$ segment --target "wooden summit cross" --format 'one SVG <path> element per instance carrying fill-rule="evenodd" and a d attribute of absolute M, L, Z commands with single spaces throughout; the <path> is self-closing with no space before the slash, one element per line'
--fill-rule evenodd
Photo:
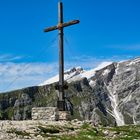
<path fill-rule="evenodd" d="M 43 31 L 45 32 L 49 32 L 54 30 L 58 30 L 59 32 L 59 83 L 58 87 L 59 93 L 59 98 L 57 102 L 57 107 L 59 110 L 60 111 L 64 111 L 66 110 L 65 103 L 64 91 L 65 87 L 64 82 L 64 52 L 63 43 L 64 45 L 63 40 L 63 28 L 69 26 L 76 24 L 77 24 L 81 21 L 77 20 L 75 20 L 65 23 L 63 23 L 63 4 L 62 2 L 58 2 L 58 24 L 57 26 L 53 26 L 48 28 Z"/>

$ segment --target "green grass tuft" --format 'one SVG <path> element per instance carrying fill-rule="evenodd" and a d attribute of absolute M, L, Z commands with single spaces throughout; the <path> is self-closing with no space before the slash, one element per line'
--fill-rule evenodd
<path fill-rule="evenodd" d="M 59 129 L 51 126 L 52 127 L 46 127 L 38 126 L 38 127 L 40 131 L 40 133 L 43 132 L 44 133 L 48 133 L 52 134 L 59 133 L 61 131 Z"/>
<path fill-rule="evenodd" d="M 27 131 L 22 131 L 14 129 L 10 129 L 12 130 L 8 130 L 7 133 L 15 133 L 16 135 L 20 135 L 24 137 L 25 136 L 30 136 L 30 133 L 25 132 Z"/>

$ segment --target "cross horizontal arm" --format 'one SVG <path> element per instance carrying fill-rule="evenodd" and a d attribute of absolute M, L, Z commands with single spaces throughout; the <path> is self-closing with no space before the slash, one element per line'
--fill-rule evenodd
<path fill-rule="evenodd" d="M 59 29 L 58 28 L 58 26 L 54 26 L 44 29 L 44 32 L 49 32 L 55 30 Z"/>
<path fill-rule="evenodd" d="M 77 24 L 81 21 L 77 20 L 75 20 L 65 23 L 61 23 L 63 24 L 59 23 L 58 26 L 54 26 L 44 29 L 44 32 L 48 32 L 59 29 L 69 26 L 76 24 Z"/>
<path fill-rule="evenodd" d="M 72 25 L 77 24 L 81 21 L 77 20 L 75 20 L 65 23 L 63 23 L 63 27 L 71 26 Z"/>

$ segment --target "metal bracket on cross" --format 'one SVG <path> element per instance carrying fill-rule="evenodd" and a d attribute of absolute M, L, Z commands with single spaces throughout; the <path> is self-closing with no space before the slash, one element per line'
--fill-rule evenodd
<path fill-rule="evenodd" d="M 61 89 L 66 90 L 68 89 L 68 85 L 66 84 L 62 85 L 64 86 L 57 84 L 56 83 L 55 88 L 56 90 L 61 91 L 63 90 Z"/>

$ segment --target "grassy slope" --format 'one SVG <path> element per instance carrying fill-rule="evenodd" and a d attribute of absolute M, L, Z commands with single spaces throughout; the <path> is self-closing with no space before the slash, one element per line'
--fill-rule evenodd
<path fill-rule="evenodd" d="M 135 140 L 133 139 L 137 140 L 140 139 L 140 126 L 126 126 L 118 127 L 102 128 L 102 127 L 98 129 L 94 128 L 93 128 L 89 126 L 89 127 L 84 128 L 84 127 L 80 129 L 81 130 L 74 135 L 67 135 L 59 137 L 62 140 Z M 58 138 L 52 138 L 52 140 L 56 140 Z"/>

